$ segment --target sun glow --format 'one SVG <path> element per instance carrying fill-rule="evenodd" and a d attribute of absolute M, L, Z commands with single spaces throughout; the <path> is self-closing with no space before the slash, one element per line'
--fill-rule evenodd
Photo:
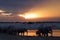
<path fill-rule="evenodd" d="M 20 15 L 22 14 L 18 15 L 21 16 L 25 18 L 26 19 L 38 18 L 41 17 L 39 14 L 35 13 L 26 13 L 24 14 Z"/>
<path fill-rule="evenodd" d="M 39 16 L 35 14 L 25 14 L 25 16 L 24 17 L 28 19 L 29 18 L 37 18 Z"/>
<path fill-rule="evenodd" d="M 6 11 L 0 10 L 0 12 L 4 12 Z"/>

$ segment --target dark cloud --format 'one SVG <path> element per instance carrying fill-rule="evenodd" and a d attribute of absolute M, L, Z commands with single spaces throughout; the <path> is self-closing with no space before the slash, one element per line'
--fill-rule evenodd
<path fill-rule="evenodd" d="M 33 7 L 35 5 L 42 0 L 0 0 L 0 8 L 5 10 L 8 11 L 17 11 L 21 10 L 19 11 L 23 10 L 23 11 L 28 9 L 29 8 Z"/>

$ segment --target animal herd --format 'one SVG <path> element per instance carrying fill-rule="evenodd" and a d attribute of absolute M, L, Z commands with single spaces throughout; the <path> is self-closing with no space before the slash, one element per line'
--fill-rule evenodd
<path fill-rule="evenodd" d="M 17 29 L 12 26 L 8 26 L 10 27 L 4 28 L 5 29 L 0 28 L 0 33 L 4 33 L 12 35 L 19 35 L 20 32 L 22 37 L 23 35 L 24 37 L 24 32 L 27 32 L 28 35 L 27 29 L 25 28 L 21 28 Z M 39 27 L 36 32 L 36 35 L 39 36 L 48 36 L 49 32 L 50 33 L 52 37 L 52 28 L 50 27 Z"/>
<path fill-rule="evenodd" d="M 22 33 L 20 34 L 24 36 L 24 32 L 28 30 L 24 28 L 18 28 L 18 29 L 11 25 L 9 27 L 5 27 L 5 28 L 0 27 L 0 33 L 3 33 L 13 35 L 19 35 L 19 33 Z"/>

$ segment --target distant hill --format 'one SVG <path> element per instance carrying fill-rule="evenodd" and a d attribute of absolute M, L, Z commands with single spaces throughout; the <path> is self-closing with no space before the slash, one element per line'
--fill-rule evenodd
<path fill-rule="evenodd" d="M 60 29 L 60 22 L 0 22 L 0 27 L 4 28 L 10 26 L 14 26 L 16 28 L 20 28 L 33 29 L 38 29 L 40 27 L 45 26 L 43 27 L 52 26 L 52 28 L 56 29 Z"/>

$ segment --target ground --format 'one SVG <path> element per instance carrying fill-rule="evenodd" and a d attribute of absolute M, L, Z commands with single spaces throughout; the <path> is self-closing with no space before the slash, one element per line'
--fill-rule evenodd
<path fill-rule="evenodd" d="M 28 36 L 19 36 L 6 34 L 0 33 L 0 40 L 60 40 L 60 37 L 45 37 L 33 36 L 34 37 Z"/>

